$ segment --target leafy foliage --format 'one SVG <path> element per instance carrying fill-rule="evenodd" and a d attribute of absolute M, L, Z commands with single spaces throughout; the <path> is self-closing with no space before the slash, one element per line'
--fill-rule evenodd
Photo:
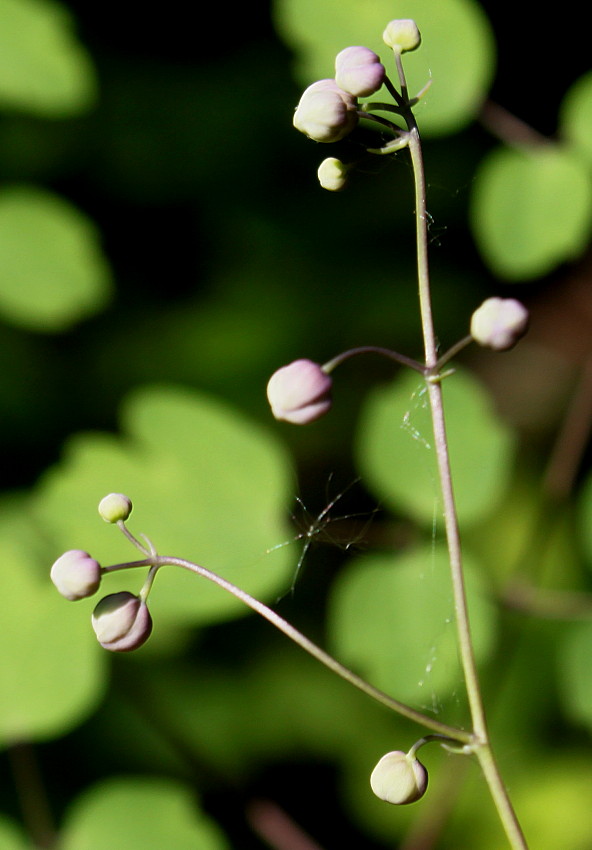
<path fill-rule="evenodd" d="M 379 33 L 393 15 L 417 17 L 425 43 L 406 65 L 413 92 L 433 81 L 418 110 L 429 178 L 437 331 L 443 344 L 465 335 L 472 310 L 486 296 L 527 281 L 532 335 L 507 355 L 467 353 L 444 384 L 479 661 L 501 762 L 533 847 L 581 850 L 592 843 L 585 789 L 589 786 L 591 492 L 588 453 L 562 430 L 568 397 L 586 398 L 584 363 L 589 354 L 590 101 L 587 42 L 574 30 L 541 86 L 539 19 L 529 15 L 527 33 L 501 3 L 471 0 L 379 2 L 284 0 L 247 7 L 211 7 L 220 38 L 197 44 L 184 6 L 128 19 L 121 6 L 0 0 L 0 429 L 4 483 L 0 514 L 0 620 L 5 638 L 0 677 L 0 847 L 15 850 L 43 843 L 21 811 L 17 744 L 34 743 L 63 850 L 102 847 L 262 847 L 261 822 L 245 825 L 252 800 L 268 798 L 321 845 L 418 843 L 438 823 L 438 848 L 502 846 L 502 838 L 472 765 L 439 750 L 426 753 L 431 786 L 423 804 L 396 811 L 373 799 L 366 780 L 382 753 L 411 743 L 418 731 L 336 679 L 203 579 L 171 569 L 161 572 L 150 600 L 155 634 L 135 657 L 108 658 L 96 643 L 88 620 L 96 599 L 67 604 L 48 583 L 50 563 L 66 548 L 83 547 L 106 564 L 135 556 L 124 540 L 96 514 L 97 503 L 108 491 L 123 490 L 135 501 L 130 527 L 149 536 L 161 552 L 194 558 L 262 598 L 379 685 L 432 711 L 466 717 L 451 631 L 452 602 L 444 568 L 429 419 L 418 379 L 377 360 L 349 362 L 335 379 L 334 417 L 299 433 L 269 421 L 263 391 L 270 372 L 297 356 L 323 361 L 353 344 L 380 343 L 416 356 L 419 349 L 409 174 L 404 154 L 358 175 L 344 196 L 323 195 L 314 178 L 319 148 L 308 148 L 289 128 L 299 86 L 333 73 L 333 55 L 349 43 L 364 43 L 387 58 Z M 555 109 L 560 116 L 554 142 L 489 125 L 502 147 L 479 127 L 481 104 L 490 96 L 552 135 Z M 549 483 L 567 444 L 575 453 L 576 475 L 560 494 Z M 141 574 L 105 576 L 106 592 L 140 587 Z M 297 493 L 309 514 L 302 525 L 292 503 Z M 284 441 L 298 466 L 293 474 Z M 25 790 L 37 782 L 25 772 Z"/>

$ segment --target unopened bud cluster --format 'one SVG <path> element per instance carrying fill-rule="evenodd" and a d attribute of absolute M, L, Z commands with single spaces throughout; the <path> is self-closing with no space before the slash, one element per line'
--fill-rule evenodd
<path fill-rule="evenodd" d="M 295 127 L 310 138 L 321 143 L 336 143 L 351 133 L 357 126 L 361 116 L 371 116 L 370 110 L 358 103 L 358 98 L 370 96 L 378 92 L 387 78 L 385 68 L 378 55 L 365 46 L 349 46 L 338 52 L 335 61 L 335 77 L 314 82 L 305 90 L 295 111 L 293 122 Z M 393 20 L 387 26 L 383 35 L 385 43 L 395 51 L 400 53 L 414 49 L 419 46 L 421 39 L 417 25 L 412 20 Z M 322 163 L 318 173 L 321 186 L 331 191 L 337 191 L 345 186 L 346 166 L 338 160 L 332 158 Z M 392 131 L 398 136 L 400 128 L 392 124 Z"/>
<path fill-rule="evenodd" d="M 104 597 L 96 606 L 92 615 L 92 625 L 98 640 L 105 649 L 118 652 L 125 652 L 138 648 L 148 639 L 152 629 L 152 621 L 144 598 L 125 591 Z M 70 601 L 80 600 L 94 595 L 100 586 L 102 575 L 102 569 L 99 563 L 86 552 L 82 550 L 70 550 L 59 557 L 54 563 L 50 571 L 51 579 L 60 594 Z M 132 501 L 124 494 L 112 493 L 102 499 L 97 510 L 105 522 L 123 524 L 132 511 Z"/>

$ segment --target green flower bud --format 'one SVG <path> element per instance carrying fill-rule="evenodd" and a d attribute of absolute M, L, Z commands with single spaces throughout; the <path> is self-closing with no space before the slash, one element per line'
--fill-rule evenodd
<path fill-rule="evenodd" d="M 513 347 L 526 332 L 528 328 L 529 316 L 528 310 L 518 300 L 493 297 L 483 302 L 481 306 L 473 313 L 470 327 L 471 335 L 478 344 L 499 351 L 507 350 Z"/>
<path fill-rule="evenodd" d="M 149 637 L 152 630 L 152 620 L 145 602 L 129 592 L 125 591 L 105 596 L 96 606 L 92 615 L 92 625 L 100 644 L 109 651 L 125 652 L 133 650 L 142 645 Z"/>
<path fill-rule="evenodd" d="M 307 424 L 317 419 L 330 409 L 332 380 L 318 364 L 306 359 L 300 359 L 276 371 L 269 380 L 267 387 L 267 395 L 274 417 L 295 424 Z"/>
<path fill-rule="evenodd" d="M 56 560 L 50 570 L 50 577 L 59 592 L 68 600 L 73 601 L 91 596 L 95 593 L 101 582 L 101 568 L 98 562 L 83 550 L 69 550 Z"/>
<path fill-rule="evenodd" d="M 338 141 L 351 132 L 358 123 L 357 104 L 355 97 L 341 89 L 333 79 L 324 79 L 314 83 L 304 91 L 294 116 L 293 123 L 296 128 L 315 141 L 326 143 Z"/>
<path fill-rule="evenodd" d="M 335 157 L 329 157 L 322 161 L 317 172 L 318 177 L 321 187 L 331 191 L 340 191 L 347 183 L 349 167 Z"/>
<path fill-rule="evenodd" d="M 386 45 L 401 52 L 413 51 L 419 47 L 421 42 L 421 36 L 418 27 L 414 20 L 410 19 L 397 19 L 389 22 L 386 27 L 383 33 L 383 39 Z"/>
<path fill-rule="evenodd" d="M 428 781 L 427 771 L 417 758 L 401 751 L 392 751 L 382 757 L 371 774 L 370 783 L 374 794 L 384 801 L 397 805 L 413 803 L 422 797 L 427 789 Z"/>
<path fill-rule="evenodd" d="M 340 88 L 356 97 L 368 96 L 378 91 L 382 85 L 385 75 L 385 68 L 381 63 L 378 55 L 368 48 L 360 46 L 354 46 L 343 49 L 337 56 L 335 63 L 336 72 L 335 81 Z"/>
<path fill-rule="evenodd" d="M 99 513 L 104 520 L 109 523 L 115 523 L 127 520 L 132 510 L 132 502 L 127 496 L 117 493 L 111 493 L 102 499 L 99 504 L 98 509 Z"/>

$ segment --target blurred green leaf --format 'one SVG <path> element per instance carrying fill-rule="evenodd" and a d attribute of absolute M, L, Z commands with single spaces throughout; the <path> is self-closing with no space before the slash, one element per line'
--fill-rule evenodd
<path fill-rule="evenodd" d="M 400 373 L 392 385 L 379 388 L 370 395 L 362 411 L 356 442 L 356 453 L 358 469 L 376 496 L 392 508 L 410 515 L 419 522 L 431 526 L 435 519 L 441 518 L 439 485 L 427 391 L 422 378 L 408 370 Z M 511 432 L 495 417 L 489 397 L 477 380 L 466 372 L 458 370 L 443 382 L 443 393 L 452 469 L 459 519 L 463 526 L 481 519 L 497 505 L 508 484 L 513 456 L 513 440 Z"/>
<path fill-rule="evenodd" d="M 587 560 L 588 567 L 592 566 L 592 474 L 588 473 L 580 491 L 578 506 L 579 513 L 578 532 Z"/>
<path fill-rule="evenodd" d="M 427 135 L 450 133 L 472 120 L 486 94 L 494 72 L 494 44 L 489 25 L 480 5 L 470 0 L 394 0 L 375 0 L 371 3 L 358 0 L 275 0 L 275 20 L 279 33 L 296 52 L 296 74 L 303 86 L 334 75 L 334 58 L 339 51 L 350 45 L 363 44 L 381 55 L 389 76 L 397 81 L 394 62 L 382 40 L 382 34 L 387 23 L 394 18 L 414 18 L 418 25 L 423 39 L 419 52 L 405 55 L 404 62 L 410 93 L 417 93 L 432 79 L 434 84 L 416 110 L 422 132 Z"/>
<path fill-rule="evenodd" d="M 30 850 L 31 846 L 26 840 L 22 831 L 11 820 L 0 815 L 0 847 L 4 850 Z"/>
<path fill-rule="evenodd" d="M 24 504 L 11 507 L 4 502 L 0 516 L 0 544 L 3 555 L 0 570 L 0 620 L 5 643 L 0 671 L 0 746 L 21 740 L 47 739 L 69 729 L 94 708 L 104 692 L 105 657 L 98 646 L 90 625 L 91 606 L 86 601 L 76 603 L 78 616 L 71 618 L 64 616 L 66 602 L 57 592 L 49 580 L 49 563 L 45 572 L 40 569 L 40 541 L 36 541 L 27 522 Z"/>
<path fill-rule="evenodd" d="M 592 622 L 585 622 L 572 625 L 562 637 L 558 661 L 558 670 L 561 686 L 559 692 L 561 700 L 569 717 L 577 723 L 585 725 L 588 729 L 592 731 L 592 670 L 589 662 L 592 649 Z"/>
<path fill-rule="evenodd" d="M 569 89 L 562 102 L 560 116 L 561 136 L 583 155 L 590 165 L 592 162 L 592 135 L 590 131 L 592 124 L 592 71 L 580 77 Z"/>
<path fill-rule="evenodd" d="M 47 0 L 0 0 L 0 109 L 18 110 L 49 118 L 61 118 L 77 114 L 93 105 L 96 97 L 96 81 L 90 58 L 73 34 L 73 25 L 69 12 L 59 3 Z"/>
<path fill-rule="evenodd" d="M 55 332 L 60 331 L 101 309 L 109 298 L 111 287 L 110 271 L 100 249 L 99 238 L 94 226 L 82 213 L 60 197 L 32 187 L 14 186 L 0 191 L 0 312 L 11 322 L 31 330 Z"/>
<path fill-rule="evenodd" d="M 103 850 L 107 848 L 133 850 L 162 850 L 167 847 L 177 850 L 226 850 L 228 845 L 219 828 L 197 807 L 194 790 L 170 780 L 150 779 L 142 777 L 126 777 L 106 781 L 92 788 L 74 802 L 67 815 L 60 841 L 60 850 Z"/>
<path fill-rule="evenodd" d="M 449 695 L 463 681 L 459 666 L 453 601 L 447 552 L 442 545 L 424 545 L 402 555 L 379 555 L 358 558 L 340 575 L 333 591 L 329 614 L 329 633 L 337 655 L 377 686 L 403 701 L 432 706 Z M 494 609 L 485 597 L 476 567 L 468 559 L 465 565 L 475 653 L 478 661 L 484 661 L 493 647 L 495 636 Z"/>
<path fill-rule="evenodd" d="M 471 224 L 476 240 L 485 259 L 495 273 L 509 280 L 531 279 L 549 273 L 556 265 L 576 257 L 585 247 L 589 238 L 592 215 L 592 186 L 587 169 L 572 151 L 558 146 L 546 145 L 527 151 L 498 147 L 483 161 L 475 176 L 471 212 Z"/>
<path fill-rule="evenodd" d="M 529 846 L 538 850 L 588 850 L 592 845 L 592 826 L 587 789 L 592 788 L 592 766 L 589 759 L 580 754 L 568 753 L 557 757 L 548 754 L 546 759 L 530 759 L 529 764 L 523 764 L 518 776 L 514 776 L 511 781 L 512 802 L 517 812 Z M 492 807 L 481 806 L 475 813 L 481 822 L 472 825 L 471 834 L 479 835 L 479 850 L 498 850 L 504 843 L 503 833 Z M 471 801 L 473 787 L 482 783 L 468 783 L 464 790 L 467 798 L 463 804 Z M 467 836 L 466 828 L 457 834 Z"/>
<path fill-rule="evenodd" d="M 290 496 L 290 467 L 282 448 L 268 432 L 230 408 L 206 396 L 191 391 L 162 386 L 145 388 L 128 397 L 122 413 L 124 437 L 96 434 L 77 435 L 67 445 L 63 461 L 42 478 L 35 502 L 35 513 L 59 552 L 71 548 L 84 548 L 104 564 L 139 559 L 117 530 L 99 518 L 96 505 L 109 492 L 124 492 L 135 504 L 129 527 L 149 536 L 160 553 L 193 559 L 259 597 L 271 597 L 283 591 L 289 581 L 286 571 L 291 555 L 284 547 L 266 555 L 267 550 L 287 538 L 283 512 Z M 158 626 L 159 616 L 165 618 L 172 629 L 175 623 L 205 622 L 235 616 L 248 610 L 233 597 L 202 578 L 179 568 L 168 567 L 159 574 L 150 602 Z M 112 591 L 134 588 L 143 578 L 136 572 L 107 576 L 104 583 Z"/>

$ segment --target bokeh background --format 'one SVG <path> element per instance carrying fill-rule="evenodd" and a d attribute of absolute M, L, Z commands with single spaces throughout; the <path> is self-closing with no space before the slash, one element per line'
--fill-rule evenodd
<path fill-rule="evenodd" d="M 590 239 L 592 232 L 592 82 L 588 41 L 579 6 L 569 2 L 551 18 L 500 0 L 302 0 L 212 5 L 201 15 L 177 0 L 150 12 L 112 3 L 0 0 L 0 449 L 2 456 L 0 614 L 5 646 L 0 672 L 0 848 L 166 848 L 328 850 L 348 841 L 361 848 L 500 847 L 503 841 L 475 765 L 427 749 L 432 786 L 425 801 L 402 811 L 373 800 L 366 777 L 384 751 L 408 748 L 422 733 L 347 688 L 234 602 L 190 576 L 159 576 L 154 591 L 155 636 L 135 655 L 111 658 L 96 645 L 88 620 L 95 600 L 70 606 L 48 586 L 48 567 L 65 548 L 86 548 L 103 563 L 131 560 L 134 551 L 96 515 L 96 504 L 107 491 L 126 491 L 134 501 L 133 529 L 151 537 L 161 552 L 192 558 L 243 585 L 372 680 L 447 722 L 468 722 L 454 646 L 429 445 L 429 428 L 420 386 L 379 358 L 355 359 L 337 372 L 333 414 L 307 429 L 271 422 L 264 384 L 276 368 L 302 355 L 322 363 L 348 347 L 374 344 L 422 356 L 415 287 L 412 177 L 406 154 L 365 164 L 338 196 L 320 190 L 314 172 L 327 154 L 354 160 L 376 136 L 364 126 L 338 148 L 313 143 L 292 130 L 292 114 L 303 86 L 332 72 L 335 51 L 359 42 L 381 52 L 381 28 L 392 17 L 416 17 L 425 43 L 406 60 L 412 87 L 433 83 L 418 111 L 428 178 L 434 309 L 442 350 L 467 333 L 471 312 L 489 295 L 519 297 L 533 316 L 528 339 L 507 355 L 466 350 L 449 400 L 465 541 L 474 590 L 476 641 L 501 762 L 534 847 L 585 850 L 592 846 L 588 793 L 592 785 L 589 733 L 592 723 L 590 562 L 592 558 L 589 428 L 592 414 Z M 140 576 L 106 579 L 107 590 L 140 588 Z"/>

